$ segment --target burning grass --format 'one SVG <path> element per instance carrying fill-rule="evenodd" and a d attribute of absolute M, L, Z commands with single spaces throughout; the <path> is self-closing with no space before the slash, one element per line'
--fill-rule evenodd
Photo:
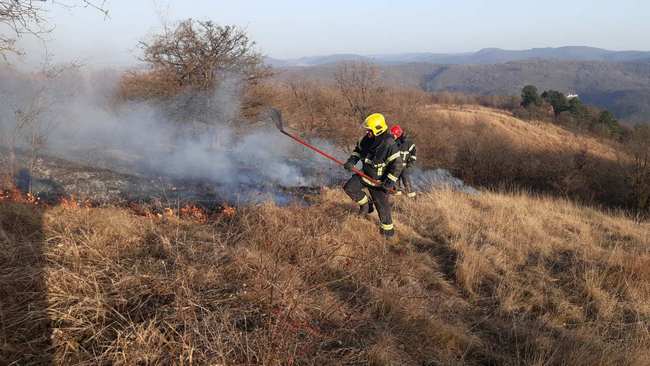
<path fill-rule="evenodd" d="M 11 188 L 0 191 L 0 202 L 13 202 L 30 204 L 37 205 L 41 204 L 41 198 L 35 195 L 30 192 L 24 193 L 15 187 L 11 187 Z"/>
<path fill-rule="evenodd" d="M 219 205 L 215 205 L 210 209 L 201 206 L 194 203 L 185 203 L 185 205 L 177 209 L 170 207 L 166 207 L 160 202 L 147 203 L 131 201 L 133 202 L 126 202 L 121 206 L 110 206 L 113 207 L 121 207 L 129 210 L 131 214 L 148 218 L 174 218 L 187 220 L 202 224 L 205 224 L 212 220 L 218 219 L 219 216 L 231 217 L 235 215 L 238 210 L 226 203 Z M 24 193 L 16 187 L 0 191 L 0 203 L 7 203 L 22 204 L 45 207 L 46 208 L 59 207 L 65 210 L 88 209 L 92 208 L 107 207 L 107 205 L 101 205 L 88 199 L 80 199 L 74 194 L 60 197 L 58 201 L 46 203 L 41 200 L 41 197 L 30 192 Z"/>
<path fill-rule="evenodd" d="M 0 202 L 1 318 L 0 363 L 111 364 L 416 364 L 646 365 L 650 360 L 650 306 L 650 252 L 647 223 L 639 224 L 621 214 L 600 212 L 563 201 L 517 194 L 483 194 L 475 197 L 443 190 L 421 196 L 418 202 L 399 200 L 396 207 L 399 240 L 387 246 L 378 235 L 375 216 L 371 220 L 350 215 L 354 208 L 339 190 L 324 190 L 318 203 L 308 207 L 264 205 L 223 209 L 216 215 L 188 205 L 163 218 L 123 208 L 42 207 L 20 203 Z"/>

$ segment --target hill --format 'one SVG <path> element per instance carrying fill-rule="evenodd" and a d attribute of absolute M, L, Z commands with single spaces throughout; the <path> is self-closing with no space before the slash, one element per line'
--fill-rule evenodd
<path fill-rule="evenodd" d="M 568 130 L 552 123 L 520 120 L 507 111 L 471 105 L 440 104 L 432 95 L 416 89 L 384 88 L 367 102 L 385 113 L 391 123 L 400 122 L 416 140 L 421 169 L 447 168 L 481 190 L 478 194 L 425 189 L 416 201 L 395 198 L 394 215 L 399 237 L 388 244 L 378 234 L 376 217 L 357 217 L 355 206 L 334 182 L 304 180 L 308 186 L 286 187 L 286 194 L 305 195 L 298 203 L 279 205 L 264 199 L 218 202 L 219 197 L 243 194 L 265 181 L 281 192 L 279 180 L 240 180 L 268 164 L 286 178 L 299 174 L 336 178 L 328 165 L 317 165 L 317 170 L 286 170 L 281 165 L 264 163 L 249 167 L 243 163 L 263 157 L 288 160 L 298 169 L 318 160 L 308 151 L 261 150 L 262 140 L 278 147 L 291 141 L 263 122 L 240 125 L 242 136 L 264 136 L 252 141 L 257 153 L 227 172 L 236 184 L 220 185 L 203 176 L 187 175 L 180 181 L 162 179 L 170 174 L 129 176 L 90 166 L 50 160 L 44 153 L 20 165 L 30 166 L 26 187 L 50 186 L 69 196 L 50 204 L 12 191 L 0 195 L 0 364 L 223 364 L 520 365 L 589 365 L 598 364 L 643 365 L 650 361 L 648 332 L 650 288 L 648 223 L 614 210 L 618 207 L 648 208 L 628 201 L 638 193 L 628 178 L 629 158 L 618 142 Z M 265 102 L 282 109 L 287 128 L 329 151 L 344 153 L 360 136 L 358 116 L 350 113 L 342 93 L 328 84 L 284 83 L 259 84 L 250 93 L 268 92 Z M 128 162 L 135 154 L 123 145 L 110 145 L 113 153 Z M 132 121 L 133 128 L 144 122 L 139 113 Z M 206 209 L 197 206 L 203 198 L 212 204 Z M 99 193 L 99 198 L 88 202 L 88 193 Z M 125 191 L 138 197 L 120 199 Z M 187 145 L 174 145 L 181 154 Z"/>
<path fill-rule="evenodd" d="M 485 48 L 476 52 L 458 53 L 429 53 L 425 52 L 417 53 L 386 54 L 370 55 L 348 54 L 339 54 L 305 57 L 293 59 L 284 59 L 267 58 L 266 63 L 272 67 L 314 66 L 343 61 L 356 61 L 363 60 L 380 64 L 424 63 L 445 64 L 492 64 L 535 59 L 581 61 L 601 61 L 616 62 L 646 60 L 650 59 L 650 52 L 644 51 L 614 51 L 591 47 L 581 46 L 568 46 L 555 48 L 550 47 L 544 48 L 535 48 L 524 50 L 507 50 L 496 48 Z"/>
<path fill-rule="evenodd" d="M 417 133 L 423 134 L 437 132 L 440 136 L 441 141 L 437 145 L 443 145 L 442 139 L 452 143 L 454 137 L 446 134 L 445 132 L 460 131 L 464 133 L 485 129 L 489 130 L 490 135 L 495 137 L 504 148 L 510 144 L 520 149 L 541 154 L 551 155 L 555 153 L 563 153 L 587 151 L 596 158 L 614 162 L 621 157 L 621 152 L 615 144 L 604 141 L 594 137 L 573 133 L 560 126 L 549 123 L 539 122 L 525 122 L 515 117 L 510 113 L 500 110 L 477 106 L 429 105 L 421 108 L 421 113 L 432 122 L 427 126 L 415 126 L 407 120 L 404 124 Z M 481 140 L 478 134 L 470 138 L 477 142 Z M 430 159 L 436 159 L 432 155 Z"/>
<path fill-rule="evenodd" d="M 578 93 L 584 102 L 593 104 L 610 110 L 619 118 L 635 122 L 650 122 L 650 87 L 650 62 L 636 62 L 614 63 L 535 60 L 491 65 L 468 65 L 441 67 L 424 76 L 423 85 L 426 90 L 437 91 L 441 90 L 481 94 L 506 95 L 518 95 L 522 87 L 528 84 L 532 84 L 543 90 L 553 89 L 569 93 Z"/>
<path fill-rule="evenodd" d="M 489 64 L 457 65 L 444 65 L 422 62 L 402 64 L 380 65 L 384 82 L 392 86 L 417 87 L 434 92 L 445 91 L 484 95 L 520 95 L 522 87 L 531 83 L 542 90 L 554 89 L 569 94 L 577 93 L 584 102 L 610 110 L 617 118 L 634 123 L 650 122 L 650 61 L 618 62 L 545 60 L 536 59 L 532 60 Z M 306 67 L 292 67 L 280 69 L 276 78 L 283 80 L 306 78 L 328 82 L 333 80 L 337 64 L 325 64 L 320 66 Z"/>
<path fill-rule="evenodd" d="M 392 123 L 400 123 L 418 142 L 419 163 L 425 168 L 445 168 L 472 186 L 500 189 L 506 187 L 530 190 L 571 197 L 581 201 L 613 207 L 635 207 L 638 195 L 631 175 L 634 170 L 620 143 L 591 136 L 587 133 L 567 129 L 550 122 L 522 121 L 507 111 L 470 105 L 453 105 L 454 101 L 412 89 L 389 88 L 368 103 L 372 110 L 381 110 Z M 358 124 L 359 118 L 350 115 L 345 99 L 335 85 L 299 80 L 274 91 L 272 104 L 281 108 L 285 114 L 289 125 L 299 131 L 311 132 L 346 146 L 353 146 L 359 136 Z"/>
<path fill-rule="evenodd" d="M 178 218 L 172 209 L 162 218 L 142 216 L 133 210 L 113 208 L 81 208 L 71 204 L 48 208 L 10 203 L 0 204 L 1 293 L 23 295 L 3 297 L 3 336 L 0 360 L 6 364 L 21 359 L 24 363 L 89 364 L 229 364 L 516 365 L 642 365 L 650 363 L 650 339 L 646 330 L 650 315 L 650 250 L 647 224 L 639 224 L 620 214 L 599 212 L 558 199 L 483 192 L 477 196 L 442 190 L 421 195 L 419 202 L 397 201 L 396 208 L 397 242 L 386 245 L 376 232 L 376 218 L 358 218 L 341 190 L 324 190 L 319 201 L 310 206 L 277 207 L 271 203 L 213 215 L 207 222 Z"/>

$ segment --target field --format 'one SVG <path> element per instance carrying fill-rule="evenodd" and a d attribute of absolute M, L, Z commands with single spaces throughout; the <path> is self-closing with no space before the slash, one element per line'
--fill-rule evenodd
<path fill-rule="evenodd" d="M 280 207 L 268 204 L 230 209 L 207 218 L 170 211 L 160 216 L 115 207 L 85 208 L 69 202 L 50 208 L 4 201 L 0 206 L 0 264 L 2 311 L 1 363 L 27 364 L 229 364 L 516 365 L 647 365 L 650 361 L 650 253 L 649 226 L 617 212 L 601 212 L 563 200 L 520 193 L 489 193 L 470 195 L 440 189 L 422 195 L 417 202 L 396 200 L 398 239 L 388 244 L 376 232 L 376 217 L 362 218 L 353 214 L 355 208 L 339 189 L 325 189 L 315 205 Z"/>
<path fill-rule="evenodd" d="M 465 103 L 444 103 L 439 97 L 412 89 L 380 88 L 353 108 L 345 91 L 324 83 L 271 81 L 248 88 L 236 123 L 217 122 L 216 131 L 239 137 L 200 146 L 201 140 L 175 140 L 179 160 L 162 152 L 146 155 L 157 162 L 148 169 L 120 174 L 98 167 L 98 158 L 75 163 L 46 156 L 47 146 L 33 159 L 2 159 L 32 168 L 26 187 L 55 186 L 58 200 L 42 200 L 13 191 L 0 197 L 0 364 L 151 365 L 342 365 L 647 365 L 650 361 L 650 226 L 645 218 L 643 169 L 634 170 L 635 157 L 621 141 L 550 122 L 519 119 L 506 110 Z M 416 141 L 421 169 L 445 168 L 481 192 L 470 194 L 430 187 L 412 201 L 395 197 L 396 240 L 387 243 L 378 233 L 377 217 L 357 217 L 355 206 L 335 183 L 342 171 L 292 143 L 263 120 L 264 109 L 272 105 L 283 110 L 287 129 L 344 158 L 360 136 L 359 109 L 383 110 L 390 123 L 401 123 Z M 154 132 L 186 132 L 188 125 L 149 121 L 151 127 L 141 134 L 142 114 L 123 114 L 108 112 L 114 129 L 159 142 Z M 271 187 L 269 194 L 309 195 L 298 203 L 282 205 L 256 200 L 234 202 L 218 200 L 260 187 Z M 197 198 L 210 192 L 211 212 L 180 200 L 181 193 Z M 120 156 L 138 156 L 140 139 L 133 146 L 121 144 Z M 155 170 L 174 161 L 190 170 Z M 286 179 L 319 175 L 331 179 L 318 181 Z M 236 162 L 219 170 L 216 159 Z M 160 108 L 156 102 L 140 102 L 148 108 Z M 159 196 L 151 186 L 164 184 Z M 200 175 L 215 168 L 218 175 Z"/>
<path fill-rule="evenodd" d="M 455 33 L 481 35 L 465 44 L 494 43 L 481 28 L 483 16 L 515 20 L 498 25 L 545 42 L 554 25 L 563 24 L 566 37 L 615 42 L 620 23 L 631 29 L 646 23 L 628 19 L 631 7 L 618 1 L 611 9 L 562 9 L 546 20 L 522 6 L 501 9 L 495 4 L 440 6 L 346 6 L 345 11 L 273 3 L 245 7 L 171 3 L 137 6 L 89 0 L 40 5 L 30 0 L 0 0 L 0 87 L 0 365 L 202 365 L 541 366 L 650 366 L 650 123 L 649 52 L 570 47 L 510 51 L 494 48 L 456 54 L 384 54 L 377 42 L 410 48 L 431 37 L 453 43 Z M 375 112 L 385 115 L 382 140 L 358 155 L 388 185 L 400 156 L 382 141 L 398 123 L 417 146 L 417 165 L 411 171 L 416 194 L 391 195 L 395 237 L 381 235 L 377 214 L 363 215 L 341 188 L 354 170 L 344 163 L 367 131 L 362 122 Z M 261 52 L 298 55 L 313 50 L 351 50 L 357 48 L 381 53 L 371 57 L 348 54 L 280 60 Z M 600 33 L 591 38 L 582 30 L 571 29 L 576 14 Z M 388 32 L 374 26 L 383 11 L 395 21 Z M 430 19 L 458 22 L 430 33 Z M 240 20 L 242 24 L 222 24 L 218 19 Z"/>

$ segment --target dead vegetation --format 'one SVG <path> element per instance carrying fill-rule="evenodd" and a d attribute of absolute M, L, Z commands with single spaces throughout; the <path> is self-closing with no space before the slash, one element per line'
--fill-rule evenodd
<path fill-rule="evenodd" d="M 506 110 L 473 105 L 455 104 L 465 101 L 454 98 L 445 98 L 413 89 L 389 87 L 380 84 L 380 92 L 372 94 L 361 103 L 365 109 L 382 111 L 391 123 L 399 123 L 414 137 L 418 147 L 419 162 L 423 168 L 445 168 L 472 185 L 494 189 L 520 189 L 570 198 L 586 204 L 630 209 L 643 215 L 647 210 L 649 179 L 643 162 L 646 154 L 641 146 L 648 145 L 643 133 L 637 131 L 629 142 L 624 143 L 585 132 L 573 131 L 550 122 L 521 120 Z M 359 117 L 348 106 L 344 92 L 338 84 L 329 84 L 306 79 L 291 79 L 285 82 L 276 82 L 269 84 L 276 92 L 266 102 L 281 107 L 290 126 L 308 135 L 328 138 L 351 150 L 361 133 Z"/>
<path fill-rule="evenodd" d="M 329 80 L 320 80 L 316 77 L 282 75 L 247 85 L 243 90 L 242 115 L 254 122 L 265 106 L 274 106 L 283 110 L 290 127 L 310 137 L 325 138 L 351 150 L 362 132 L 358 127 L 364 116 L 373 111 L 380 111 L 387 116 L 390 123 L 401 123 L 418 142 L 418 152 L 424 168 L 446 168 L 470 184 L 493 189 L 522 189 L 574 199 L 587 204 L 629 209 L 645 214 L 648 210 L 648 189 L 650 181 L 644 168 L 633 162 L 627 147 L 619 141 L 589 131 L 536 120 L 526 121 L 513 117 L 512 111 L 518 108 L 519 99 L 510 97 L 481 97 L 447 93 L 432 94 L 421 90 L 389 84 L 381 69 L 365 62 L 347 62 L 336 66 Z M 179 89 L 165 87 L 167 79 L 149 73 L 142 81 L 132 76 L 123 77 L 121 95 L 148 95 L 141 88 L 156 84 L 166 92 L 177 93 Z M 477 106 L 476 104 L 492 106 L 500 109 Z"/>
<path fill-rule="evenodd" d="M 270 75 L 269 69 L 263 65 L 262 56 L 255 49 L 255 43 L 249 39 L 245 31 L 239 27 L 231 25 L 222 26 L 211 21 L 201 21 L 186 19 L 171 27 L 165 26 L 162 31 L 146 40 L 140 42 L 139 46 L 143 53 L 142 60 L 148 65 L 148 69 L 128 72 L 123 76 L 117 96 L 122 100 L 163 100 L 177 95 L 182 92 L 212 91 L 227 78 L 238 78 L 243 85 L 254 85 L 260 80 Z"/>
<path fill-rule="evenodd" d="M 418 202 L 398 201 L 396 219 L 400 236 L 394 245 L 385 245 L 375 231 L 376 223 L 350 214 L 354 210 L 340 190 L 325 190 L 319 203 L 309 207 L 264 205 L 240 208 L 204 219 L 187 207 L 183 215 L 141 216 L 128 209 L 61 206 L 46 209 L 23 203 L 0 204 L 1 347 L 0 363 L 71 364 L 278 364 L 468 365 L 644 365 L 649 362 L 650 264 L 649 228 L 618 213 L 604 213 L 552 198 L 533 198 L 526 194 L 483 194 L 477 197 L 442 190 L 423 195 Z"/>

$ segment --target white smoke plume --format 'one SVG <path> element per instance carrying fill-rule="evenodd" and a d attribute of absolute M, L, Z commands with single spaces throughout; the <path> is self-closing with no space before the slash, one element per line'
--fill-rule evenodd
<path fill-rule="evenodd" d="M 342 183 L 350 175 L 333 163 L 310 151 L 278 132 L 271 121 L 241 121 L 240 116 L 241 81 L 234 75 L 225 75 L 218 88 L 208 94 L 183 94 L 164 104 L 147 102 L 116 102 L 114 98 L 120 75 L 116 72 L 83 73 L 75 70 L 55 73 L 53 77 L 24 76 L 11 69 L 0 69 L 0 144 L 7 142 L 7 137 L 15 133 L 16 124 L 21 116 L 32 115 L 34 120 L 21 134 L 17 144 L 27 148 L 35 131 L 47 139 L 45 153 L 91 166 L 147 177 L 161 177 L 170 180 L 194 181 L 211 185 L 223 199 L 239 203 L 263 200 L 270 198 L 282 204 L 292 200 L 285 192 L 287 188 L 324 186 Z M 428 191 L 435 187 L 445 187 L 473 194 L 477 191 L 455 178 L 446 170 L 417 170 L 413 172 L 414 187 L 421 191 Z M 342 160 L 347 159 L 347 153 L 327 141 L 317 139 L 312 143 Z"/>
<path fill-rule="evenodd" d="M 278 187 L 321 186 L 340 179 L 344 174 L 340 169 L 280 134 L 270 121 L 252 124 L 239 119 L 241 84 L 236 75 L 227 75 L 212 93 L 182 95 L 165 104 L 142 102 L 114 102 L 114 97 L 119 77 L 118 72 L 84 73 L 77 71 L 66 71 L 52 78 L 22 77 L 12 70 L 2 70 L 0 74 L 0 133 L 10 134 L 16 122 L 15 117 L 16 111 L 29 109 L 36 99 L 43 106 L 37 115 L 37 124 L 47 139 L 47 153 L 91 165 L 143 175 L 206 181 L 219 187 L 222 194 L 242 194 L 245 190 L 263 191 Z"/>

